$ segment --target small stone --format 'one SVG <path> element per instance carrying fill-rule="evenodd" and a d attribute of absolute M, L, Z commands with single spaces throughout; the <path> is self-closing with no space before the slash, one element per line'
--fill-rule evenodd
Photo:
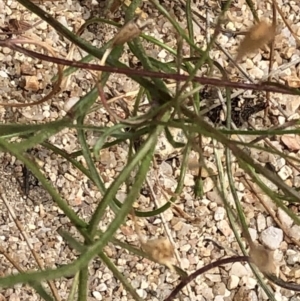
<path fill-rule="evenodd" d="M 226 287 L 224 283 L 222 282 L 215 284 L 213 288 L 214 295 L 217 295 L 224 296 L 226 291 Z"/>
<path fill-rule="evenodd" d="M 257 239 L 257 233 L 256 229 L 251 228 L 248 229 L 249 231 L 250 236 L 253 242 L 254 241 Z"/>
<path fill-rule="evenodd" d="M 289 178 L 292 174 L 292 169 L 288 166 L 286 165 L 282 167 L 278 173 L 278 176 L 283 180 L 285 180 Z"/>
<path fill-rule="evenodd" d="M 275 250 L 279 248 L 280 244 L 283 240 L 283 231 L 280 229 L 272 226 L 268 228 L 261 233 L 261 239 L 264 245 L 272 250 Z"/>
<path fill-rule="evenodd" d="M 147 281 L 143 280 L 141 282 L 140 288 L 143 289 L 147 289 L 149 287 L 149 283 Z"/>
<path fill-rule="evenodd" d="M 204 287 L 206 288 L 201 289 L 201 295 L 207 300 L 212 300 L 214 296 L 213 293 L 212 288 L 208 287 Z"/>
<path fill-rule="evenodd" d="M 36 76 L 24 76 L 25 80 L 25 84 L 24 89 L 32 91 L 37 91 L 39 88 L 39 82 Z"/>
<path fill-rule="evenodd" d="M 220 221 L 224 219 L 225 215 L 225 209 L 222 207 L 217 207 L 217 208 L 214 214 L 214 218 L 216 221 Z"/>
<path fill-rule="evenodd" d="M 145 298 L 147 297 L 147 294 L 145 290 L 143 289 L 137 289 L 136 291 L 139 296 L 144 299 Z"/>
<path fill-rule="evenodd" d="M 285 166 L 286 166 L 286 160 L 283 158 L 278 158 L 276 161 L 276 165 L 278 169 L 280 169 Z"/>
<path fill-rule="evenodd" d="M 292 226 L 293 222 L 292 218 L 284 211 L 280 208 L 278 210 L 278 217 L 281 222 L 286 228 L 290 228 Z"/>
<path fill-rule="evenodd" d="M 234 275 L 238 277 L 241 277 L 249 275 L 249 273 L 245 266 L 242 263 L 238 262 L 234 262 L 232 266 L 229 274 L 232 275 Z"/>
<path fill-rule="evenodd" d="M 295 255 L 298 253 L 294 250 L 292 249 L 288 249 L 287 248 L 286 253 L 287 256 Z"/>
<path fill-rule="evenodd" d="M 290 151 L 296 151 L 300 150 L 300 140 L 298 135 L 283 135 L 281 138 L 281 140 Z"/>
<path fill-rule="evenodd" d="M 206 257 L 212 256 L 211 255 L 211 250 L 208 248 L 205 248 L 201 249 L 201 256 Z"/>
<path fill-rule="evenodd" d="M 192 174 L 186 174 L 184 180 L 184 185 L 188 187 L 194 186 L 195 185 L 194 178 Z"/>
<path fill-rule="evenodd" d="M 106 284 L 105 283 L 101 283 L 98 288 L 100 292 L 101 291 L 107 291 L 107 289 L 108 289 Z"/>
<path fill-rule="evenodd" d="M 158 57 L 162 59 L 166 58 L 167 54 L 166 50 L 162 49 L 164 50 L 162 50 L 158 53 Z"/>
<path fill-rule="evenodd" d="M 179 220 L 176 224 L 173 225 L 172 229 L 175 231 L 180 231 L 181 230 L 183 226 L 183 222 Z"/>
<path fill-rule="evenodd" d="M 252 60 L 248 58 L 247 58 L 245 63 L 246 67 L 245 65 L 246 69 L 252 69 L 254 66 L 253 60 Z"/>
<path fill-rule="evenodd" d="M 186 270 L 190 267 L 190 263 L 188 259 L 186 258 L 182 258 L 181 261 L 181 265 L 182 269 Z"/>
<path fill-rule="evenodd" d="M 191 245 L 190 244 L 186 244 L 182 246 L 181 245 L 180 250 L 182 252 L 187 252 L 191 249 Z"/>
<path fill-rule="evenodd" d="M 163 182 L 163 184 L 164 188 L 168 189 L 172 189 L 172 188 L 176 187 L 177 183 L 173 178 L 168 177 L 164 177 Z"/>
<path fill-rule="evenodd" d="M 289 235 L 295 239 L 298 240 L 300 239 L 300 226 L 296 225 L 292 226 L 289 230 Z"/>
<path fill-rule="evenodd" d="M 250 76 L 256 78 L 254 79 L 259 79 L 263 78 L 263 77 L 265 74 L 265 72 L 259 68 L 257 67 L 255 67 L 249 70 L 249 74 Z"/>
<path fill-rule="evenodd" d="M 290 265 L 295 265 L 298 261 L 299 263 L 299 256 L 298 252 L 289 249 L 286 253 L 287 257 L 287 263 Z"/>
<path fill-rule="evenodd" d="M 203 192 L 206 193 L 212 190 L 215 185 L 213 181 L 210 177 L 206 178 L 205 178 L 203 182 Z"/>
<path fill-rule="evenodd" d="M 262 215 L 264 214 L 258 214 L 256 222 L 257 222 L 257 228 L 259 232 L 260 232 L 266 228 L 266 221 L 264 216 Z"/>
<path fill-rule="evenodd" d="M 300 278 L 300 271 L 298 268 L 297 270 L 296 268 L 295 273 L 294 275 L 296 279 Z"/>
<path fill-rule="evenodd" d="M 102 300 L 102 296 L 100 292 L 96 291 L 93 291 L 92 294 L 95 298 L 97 300 Z"/>
<path fill-rule="evenodd" d="M 2 50 L 3 53 L 5 54 L 9 54 L 11 51 L 11 49 L 7 47 L 3 47 Z"/>
<path fill-rule="evenodd" d="M 211 281 L 213 282 L 220 283 L 221 281 L 221 276 L 218 274 L 206 274 L 205 277 Z"/>
<path fill-rule="evenodd" d="M 224 236 L 228 237 L 232 235 L 233 235 L 232 229 L 230 227 L 227 221 L 225 220 L 223 220 L 217 223 L 217 228 L 222 232 Z"/>
<path fill-rule="evenodd" d="M 205 167 L 207 168 L 202 168 L 201 173 L 201 177 L 204 178 L 211 176 L 217 175 L 218 173 L 218 172 L 217 168 L 215 164 L 211 162 L 206 162 Z"/>
<path fill-rule="evenodd" d="M 224 300 L 223 296 L 217 295 L 214 299 L 214 301 L 224 301 Z"/>
<path fill-rule="evenodd" d="M 226 29 L 230 31 L 235 31 L 236 29 L 234 23 L 230 21 L 230 23 L 229 21 L 226 25 Z"/>
<path fill-rule="evenodd" d="M 248 276 L 243 276 L 241 280 L 241 285 L 245 284 L 243 285 L 248 289 L 253 289 L 255 288 L 257 284 L 257 280 L 253 278 Z"/>
<path fill-rule="evenodd" d="M 172 167 L 171 165 L 164 161 L 163 161 L 160 166 L 159 168 L 160 172 L 160 174 L 162 174 L 168 176 L 172 176 L 173 172 Z"/>
<path fill-rule="evenodd" d="M 232 275 L 229 277 L 228 284 L 228 289 L 230 290 L 235 289 L 238 285 L 240 280 L 238 276 L 234 275 Z"/>
<path fill-rule="evenodd" d="M 13 293 L 9 295 L 9 299 L 7 299 L 5 300 L 12 301 L 21 301 L 21 300 L 17 293 Z"/>
<path fill-rule="evenodd" d="M 252 291 L 249 291 L 248 296 L 247 294 L 246 300 L 257 301 L 258 301 L 258 298 L 256 292 L 254 290 L 250 290 Z M 276 298 L 276 300 L 280 300 L 278 299 Z"/>
<path fill-rule="evenodd" d="M 222 199 L 220 195 L 216 189 L 213 189 L 213 190 L 207 193 L 207 197 L 210 201 L 218 204 L 222 204 L 223 203 Z"/>
<path fill-rule="evenodd" d="M 8 76 L 7 72 L 6 72 L 2 70 L 0 70 L 0 77 L 4 78 L 8 78 Z"/>

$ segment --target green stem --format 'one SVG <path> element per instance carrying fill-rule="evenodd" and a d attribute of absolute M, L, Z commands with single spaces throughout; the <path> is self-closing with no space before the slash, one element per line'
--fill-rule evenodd
<path fill-rule="evenodd" d="M 82 268 L 79 273 L 79 277 L 78 294 L 78 301 L 86 301 L 87 299 L 88 288 L 87 290 L 88 283 L 88 266 L 86 266 Z"/>

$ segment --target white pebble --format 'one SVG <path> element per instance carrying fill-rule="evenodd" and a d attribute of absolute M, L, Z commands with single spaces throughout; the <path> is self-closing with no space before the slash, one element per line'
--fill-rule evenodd
<path fill-rule="evenodd" d="M 213 181 L 209 176 L 208 178 L 206 178 L 203 182 L 203 192 L 206 193 L 210 191 L 214 188 L 215 185 Z"/>
<path fill-rule="evenodd" d="M 286 165 L 282 167 L 278 173 L 278 175 L 282 180 L 286 180 L 288 178 L 292 175 L 292 171 L 290 167 Z"/>
<path fill-rule="evenodd" d="M 217 221 L 223 220 L 225 216 L 225 209 L 222 207 L 217 207 L 217 208 L 214 214 L 214 219 Z"/>
<path fill-rule="evenodd" d="M 289 235 L 295 239 L 298 240 L 300 239 L 300 227 L 299 225 L 296 225 L 292 226 L 289 230 Z"/>
<path fill-rule="evenodd" d="M 149 287 L 149 283 L 147 281 L 143 280 L 142 279 L 140 288 L 143 289 L 147 289 Z"/>
<path fill-rule="evenodd" d="M 165 57 L 166 59 L 167 53 L 164 49 L 162 50 L 158 53 L 158 58 L 164 59 Z"/>
<path fill-rule="evenodd" d="M 232 275 L 229 277 L 228 284 L 228 289 L 230 290 L 235 289 L 238 285 L 240 280 L 238 276 L 234 275 Z"/>
<path fill-rule="evenodd" d="M 181 261 L 181 265 L 182 269 L 187 270 L 189 268 L 190 264 L 189 260 L 186 258 L 182 258 Z"/>
<path fill-rule="evenodd" d="M 143 289 L 137 289 L 136 291 L 139 296 L 144 299 L 145 297 L 146 299 L 147 294 L 145 290 Z"/>
<path fill-rule="evenodd" d="M 226 29 L 228 30 L 235 31 L 236 30 L 235 26 L 233 22 L 228 22 L 226 25 Z"/>
<path fill-rule="evenodd" d="M 265 72 L 259 68 L 258 67 L 254 67 L 254 68 L 249 70 L 249 75 L 254 78 L 256 79 L 260 79 L 263 78 L 264 74 L 265 76 Z"/>
<path fill-rule="evenodd" d="M 195 185 L 194 178 L 192 174 L 186 174 L 184 180 L 184 185 L 190 187 Z"/>
<path fill-rule="evenodd" d="M 278 121 L 279 125 L 283 125 L 286 121 L 286 118 L 283 116 L 278 116 Z"/>
<path fill-rule="evenodd" d="M 80 98 L 78 97 L 72 97 L 68 99 L 65 103 L 64 107 L 64 111 L 67 112 L 78 102 Z"/>
<path fill-rule="evenodd" d="M 2 70 L 0 70 L 0 77 L 4 78 L 8 78 L 8 76 L 7 72 L 6 72 Z"/>
<path fill-rule="evenodd" d="M 249 273 L 245 266 L 242 263 L 238 262 L 234 262 L 232 266 L 230 271 L 230 275 L 234 275 L 238 277 L 241 277 L 249 275 Z"/>
<path fill-rule="evenodd" d="M 246 65 L 246 69 L 252 69 L 254 66 L 253 60 L 248 58 L 247 57 L 245 64 Z"/>
<path fill-rule="evenodd" d="M 258 214 L 256 222 L 257 222 L 257 228 L 259 232 L 260 232 L 266 228 L 266 221 L 264 216 L 262 215 L 264 214 Z"/>
<path fill-rule="evenodd" d="M 208 287 L 205 287 L 201 289 L 201 295 L 207 300 L 212 300 L 213 296 L 213 293 L 212 288 Z"/>
<path fill-rule="evenodd" d="M 255 241 L 257 238 L 257 233 L 256 229 L 250 228 L 249 229 L 249 233 L 252 240 L 253 241 Z"/>
<path fill-rule="evenodd" d="M 284 211 L 280 208 L 278 210 L 278 217 L 281 222 L 285 227 L 289 228 L 291 227 L 293 223 L 293 219 Z"/>
<path fill-rule="evenodd" d="M 250 275 L 242 277 L 241 285 L 243 285 L 244 284 L 247 289 L 253 289 L 255 288 L 257 284 L 257 280 L 251 277 L 248 276 Z"/>
<path fill-rule="evenodd" d="M 107 289 L 108 289 L 106 284 L 104 283 L 102 283 L 100 284 L 98 289 L 100 290 L 98 291 L 107 291 Z"/>
<path fill-rule="evenodd" d="M 99 293 L 101 292 L 95 291 L 93 293 L 92 291 L 92 295 L 97 299 L 95 300 L 102 300 L 102 295 Z"/>
<path fill-rule="evenodd" d="M 218 274 L 206 274 L 205 277 L 211 281 L 214 282 L 218 283 L 221 282 L 221 276 Z"/>
<path fill-rule="evenodd" d="M 217 223 L 217 228 L 222 232 L 224 236 L 228 237 L 232 235 L 233 234 L 232 230 L 229 225 L 227 221 L 225 220 L 223 220 Z"/>
<path fill-rule="evenodd" d="M 49 118 L 50 116 L 50 112 L 49 111 L 45 111 L 44 110 L 43 115 L 45 118 Z"/>
<path fill-rule="evenodd" d="M 272 250 L 275 250 L 279 248 L 280 244 L 283 240 L 283 231 L 280 229 L 272 226 L 268 228 L 261 233 L 261 239 L 264 245 Z"/>

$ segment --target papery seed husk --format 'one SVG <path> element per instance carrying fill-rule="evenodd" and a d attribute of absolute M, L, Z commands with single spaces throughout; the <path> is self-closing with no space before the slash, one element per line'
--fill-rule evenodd
<path fill-rule="evenodd" d="M 270 24 L 265 21 L 262 21 L 257 24 L 256 24 L 249 30 L 240 44 L 238 48 L 237 54 L 236 61 L 240 61 L 244 56 L 257 50 L 270 42 L 274 39 L 276 30 L 275 26 L 272 24 Z"/>

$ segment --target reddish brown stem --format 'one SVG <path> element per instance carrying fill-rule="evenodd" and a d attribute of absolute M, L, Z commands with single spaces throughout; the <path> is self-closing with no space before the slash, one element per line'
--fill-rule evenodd
<path fill-rule="evenodd" d="M 0 41 L 0 47 L 7 47 L 35 58 L 58 64 L 70 66 L 85 69 L 122 74 L 133 76 L 158 78 L 171 79 L 179 81 L 186 81 L 188 78 L 188 76 L 175 73 L 173 74 L 168 74 L 164 73 L 145 70 L 135 70 L 127 68 L 122 68 L 106 66 L 101 66 L 94 64 L 83 63 L 74 61 L 71 61 L 59 58 L 51 57 L 26 49 L 15 44 L 19 41 L 9 40 Z M 203 85 L 210 85 L 222 87 L 239 88 L 237 89 L 253 90 L 271 92 L 287 94 L 300 95 L 300 90 L 282 85 L 277 83 L 268 82 L 264 82 L 257 84 L 252 84 L 233 82 L 221 79 L 212 78 L 204 77 L 194 77 L 193 81 L 199 83 Z"/>
<path fill-rule="evenodd" d="M 207 265 L 195 271 L 195 272 L 183 279 L 171 293 L 164 301 L 170 301 L 174 299 L 179 292 L 181 290 L 190 282 L 194 280 L 195 278 L 211 269 L 219 266 L 225 264 L 243 261 L 249 262 L 250 258 L 247 256 L 233 256 L 235 257 L 231 257 L 218 260 Z"/>

